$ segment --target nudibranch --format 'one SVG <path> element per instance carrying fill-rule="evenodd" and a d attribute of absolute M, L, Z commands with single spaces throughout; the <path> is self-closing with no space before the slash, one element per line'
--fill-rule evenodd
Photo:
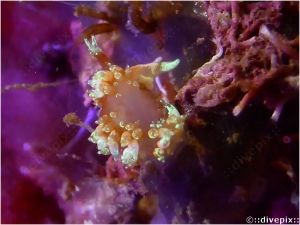
<path fill-rule="evenodd" d="M 160 161 L 164 161 L 166 154 L 172 154 L 175 145 L 180 139 L 183 129 L 184 121 L 185 117 L 179 113 L 175 107 L 153 91 L 155 78 L 160 74 L 173 70 L 179 63 L 179 59 L 172 62 L 155 62 L 131 67 L 127 66 L 125 69 L 113 64 L 98 46 L 93 35 L 90 42 L 85 38 L 85 42 L 91 54 L 99 60 L 103 70 L 97 70 L 88 81 L 92 89 L 87 91 L 96 106 L 101 108 L 99 120 L 95 121 L 98 125 L 89 138 L 91 142 L 97 144 L 98 154 L 108 155 L 112 155 L 115 160 L 121 160 L 126 167 L 137 165 L 140 161 L 151 155 L 156 157 Z"/>

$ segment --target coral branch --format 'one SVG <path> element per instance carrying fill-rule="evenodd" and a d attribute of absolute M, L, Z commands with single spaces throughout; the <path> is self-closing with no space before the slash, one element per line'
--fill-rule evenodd
<path fill-rule="evenodd" d="M 275 109 L 271 117 L 271 121 L 272 120 L 275 122 L 277 122 L 279 118 L 283 108 L 286 102 L 286 100 L 285 100 L 283 101 L 282 101 L 277 104 Z"/>
<path fill-rule="evenodd" d="M 83 31 L 76 40 L 75 43 L 80 44 L 78 43 L 83 43 L 83 40 L 85 39 L 89 39 L 93 36 L 91 35 L 96 35 L 100 34 L 107 33 L 117 30 L 117 28 L 115 25 L 104 23 L 100 24 L 95 24 L 90 26 Z"/>
<path fill-rule="evenodd" d="M 2 90 L 2 93 L 10 89 L 26 89 L 30 91 L 35 91 L 40 88 L 52 87 L 56 87 L 61 85 L 68 84 L 76 82 L 78 82 L 78 80 L 72 80 L 70 81 L 57 82 L 49 83 L 45 83 L 41 82 L 34 84 L 24 84 L 26 83 L 20 84 L 9 85 L 5 86 Z"/>
<path fill-rule="evenodd" d="M 266 9 L 270 8 L 274 8 L 278 10 L 280 10 L 282 6 L 280 5 L 283 4 L 279 1 L 271 2 L 267 2 L 267 1 L 265 2 L 251 3 L 247 5 L 247 8 L 250 10 L 254 10 L 258 8 L 262 8 Z"/>
<path fill-rule="evenodd" d="M 95 37 L 96 36 L 91 35 L 92 43 L 91 43 L 85 38 L 84 40 L 88 48 L 95 56 L 98 60 L 103 69 L 108 69 L 110 68 L 112 64 L 111 60 L 107 57 L 99 47 L 97 44 Z"/>
<path fill-rule="evenodd" d="M 84 5 L 79 5 L 75 7 L 75 10 L 74 15 L 77 16 L 81 15 L 82 16 L 87 16 L 99 19 L 104 20 L 109 22 L 110 20 L 109 15 L 108 17 L 107 13 L 96 10 Z"/>
<path fill-rule="evenodd" d="M 241 33 L 239 37 L 239 41 L 243 41 L 247 39 L 251 33 L 252 33 L 261 26 L 261 23 L 262 25 L 264 21 L 259 19 L 260 20 L 253 21 L 255 22 L 251 24 L 253 25 L 251 25 Z"/>
<path fill-rule="evenodd" d="M 284 42 L 284 38 L 280 35 L 273 31 L 270 31 L 266 25 L 261 25 L 259 32 L 262 36 L 272 43 L 272 44 L 283 52 L 290 56 L 290 57 L 294 59 L 299 60 L 299 53 L 293 49 Z"/>
<path fill-rule="evenodd" d="M 239 103 L 233 110 L 233 114 L 234 116 L 238 116 L 241 112 L 249 103 L 256 94 L 258 91 L 258 89 L 256 88 L 254 88 L 248 92 Z"/>
<path fill-rule="evenodd" d="M 255 85 L 243 98 L 240 102 L 233 110 L 233 115 L 237 116 L 238 115 L 239 115 L 242 110 L 248 105 L 251 100 L 257 93 L 262 86 L 267 82 L 273 79 L 282 74 L 289 74 L 291 71 L 290 67 L 286 66 L 281 66 L 275 69 L 272 69 L 265 75 L 261 77 L 257 77 L 254 79 Z"/>
<path fill-rule="evenodd" d="M 129 7 L 128 12 L 128 17 L 131 19 L 127 21 L 130 22 L 126 25 L 130 27 L 130 23 L 139 31 L 144 34 L 147 34 L 154 33 L 157 28 L 157 26 L 156 22 L 151 16 L 149 22 L 142 18 L 142 12 L 140 4 L 137 3 L 139 2 L 135 2 L 132 6 Z"/>
<path fill-rule="evenodd" d="M 239 22 L 240 17 L 239 16 L 239 3 L 234 1 L 232 1 L 231 4 L 231 12 L 232 16 L 231 27 L 229 33 L 230 41 L 232 46 L 235 46 L 236 42 L 236 33 Z"/>

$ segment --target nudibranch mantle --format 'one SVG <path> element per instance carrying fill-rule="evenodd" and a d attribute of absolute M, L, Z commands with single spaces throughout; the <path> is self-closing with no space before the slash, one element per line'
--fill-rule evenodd
<path fill-rule="evenodd" d="M 155 62 L 147 64 L 130 67 L 128 66 L 124 69 L 109 62 L 107 64 L 107 70 L 96 71 L 92 77 L 88 80 L 88 84 L 93 88 L 88 93 L 95 105 L 101 108 L 101 113 L 100 118 L 96 121 L 97 127 L 91 134 L 89 140 L 97 145 L 99 155 L 100 154 L 113 156 L 115 160 L 121 160 L 125 166 L 134 166 L 141 160 L 151 155 L 155 156 L 160 161 L 164 161 L 166 154 L 171 154 L 175 145 L 180 139 L 183 129 L 185 117 L 179 113 L 174 106 L 153 92 L 155 78 L 160 74 L 173 70 L 179 63 L 179 59 L 172 62 Z M 98 46 L 93 35 L 91 44 L 86 38 L 85 42 L 89 50 L 96 58 L 98 54 L 103 54 L 102 50 Z"/>

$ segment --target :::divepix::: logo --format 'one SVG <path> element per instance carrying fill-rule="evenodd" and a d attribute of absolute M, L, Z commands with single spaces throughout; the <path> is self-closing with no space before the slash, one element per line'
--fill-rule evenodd
<path fill-rule="evenodd" d="M 266 223 L 285 224 L 299 224 L 299 218 L 291 218 L 287 217 L 275 218 L 271 218 L 267 216 L 265 216 L 261 218 L 257 218 L 250 216 L 249 215 L 246 219 L 246 221 L 248 224 L 259 223 Z"/>

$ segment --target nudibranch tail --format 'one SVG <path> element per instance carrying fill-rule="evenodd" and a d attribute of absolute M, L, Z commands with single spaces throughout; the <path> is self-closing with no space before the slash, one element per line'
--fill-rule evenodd
<path fill-rule="evenodd" d="M 172 70 L 178 66 L 179 61 L 178 59 L 171 62 L 155 62 L 144 65 L 139 65 L 132 67 L 127 66 L 125 69 L 107 62 L 105 70 L 96 71 L 88 82 L 92 89 L 88 93 L 96 106 L 101 107 L 101 116 L 96 122 L 98 125 L 91 135 L 89 140 L 97 145 L 98 153 L 106 155 L 111 154 L 115 160 L 121 159 L 122 163 L 126 166 L 135 166 L 139 160 L 152 155 L 156 157 L 159 161 L 164 161 L 166 154 L 172 154 L 172 149 L 181 136 L 185 117 L 179 114 L 175 107 L 161 99 L 152 93 L 155 77 L 162 73 Z M 92 44 L 85 40 L 88 49 L 96 56 L 103 53 L 97 44 L 95 39 L 92 35 Z"/>

